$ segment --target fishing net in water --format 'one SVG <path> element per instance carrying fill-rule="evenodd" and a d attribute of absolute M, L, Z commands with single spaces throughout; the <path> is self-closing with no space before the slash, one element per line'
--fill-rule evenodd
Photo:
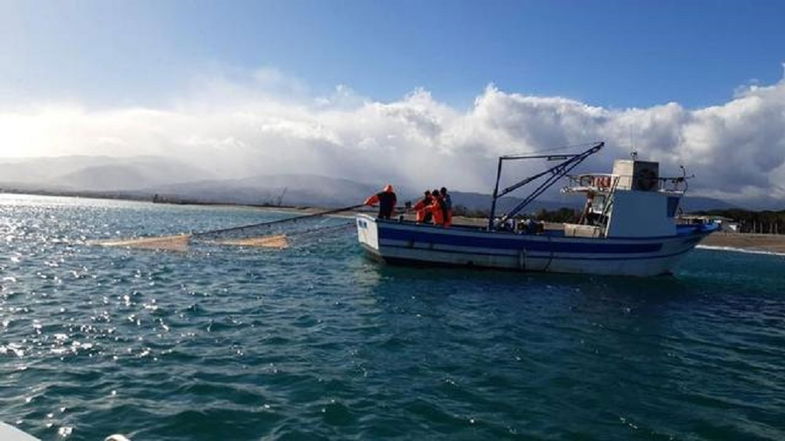
<path fill-rule="evenodd" d="M 354 223 L 343 220 L 336 224 L 334 219 L 326 218 L 316 219 L 325 214 L 336 211 L 312 214 L 257 224 L 210 231 L 199 233 L 123 239 L 98 240 L 89 242 L 94 245 L 183 252 L 188 251 L 192 245 L 197 244 L 267 248 L 280 250 L 287 248 L 291 245 L 291 238 L 319 234 L 325 234 L 331 231 L 346 228 Z M 294 228 L 290 227 L 298 220 L 303 220 Z"/>
<path fill-rule="evenodd" d="M 97 245 L 109 247 L 119 247 L 168 251 L 184 252 L 189 250 L 191 246 L 197 243 L 232 246 L 257 247 L 283 249 L 289 247 L 289 242 L 285 234 L 275 234 L 252 237 L 220 239 L 206 239 L 196 236 L 188 234 L 179 235 L 122 239 L 98 240 L 88 242 L 92 245 Z"/>
<path fill-rule="evenodd" d="M 121 239 L 97 240 L 88 242 L 89 244 L 110 247 L 123 247 L 144 249 L 159 250 L 176 251 L 183 252 L 188 250 L 191 235 L 187 234 L 181 234 L 179 235 L 148 237 Z"/>
<path fill-rule="evenodd" d="M 275 234 L 277 235 L 272 235 L 256 237 L 218 240 L 210 241 L 210 243 L 221 245 L 252 247 L 260 247 L 282 249 L 289 247 L 289 240 L 285 234 Z"/>

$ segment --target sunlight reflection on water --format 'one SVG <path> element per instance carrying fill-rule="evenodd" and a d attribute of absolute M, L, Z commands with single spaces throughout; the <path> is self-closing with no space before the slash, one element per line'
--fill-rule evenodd
<path fill-rule="evenodd" d="M 284 251 L 202 246 L 184 254 L 86 246 L 86 240 L 200 230 L 287 216 L 247 209 L 169 206 L 130 202 L 0 195 L 0 368 L 0 417 L 44 439 L 95 440 L 120 431 L 133 439 L 188 440 L 237 439 L 516 439 L 590 437 L 601 439 L 659 438 L 730 439 L 781 439 L 785 377 L 780 361 L 785 355 L 785 336 L 780 327 L 785 311 L 785 283 L 780 275 L 781 258 L 700 250 L 689 256 L 675 278 L 631 279 L 384 267 L 363 259 L 351 230 L 305 240 Z"/>

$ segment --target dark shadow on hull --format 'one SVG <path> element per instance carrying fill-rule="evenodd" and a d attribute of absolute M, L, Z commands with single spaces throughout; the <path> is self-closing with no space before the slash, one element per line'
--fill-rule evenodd
<path fill-rule="evenodd" d="M 610 275 L 602 275 L 587 273 L 572 273 L 549 271 L 537 271 L 533 270 L 493 267 L 470 264 L 456 264 L 444 262 L 439 262 L 423 261 L 412 259 L 388 257 L 383 257 L 365 245 L 361 244 L 364 250 L 364 254 L 366 258 L 374 262 L 393 266 L 423 269 L 435 268 L 446 269 L 461 269 L 482 272 L 492 272 L 515 273 L 560 275 L 562 276 L 595 277 L 618 278 L 626 279 L 668 278 L 674 277 L 674 273 L 670 271 L 666 273 L 650 276 Z"/>

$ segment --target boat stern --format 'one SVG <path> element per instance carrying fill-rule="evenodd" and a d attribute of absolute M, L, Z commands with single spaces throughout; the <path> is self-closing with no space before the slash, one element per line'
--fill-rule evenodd
<path fill-rule="evenodd" d="M 358 241 L 367 252 L 377 257 L 380 257 L 379 244 L 378 224 L 374 217 L 364 214 L 358 214 L 355 219 L 356 223 L 358 237 Z"/>

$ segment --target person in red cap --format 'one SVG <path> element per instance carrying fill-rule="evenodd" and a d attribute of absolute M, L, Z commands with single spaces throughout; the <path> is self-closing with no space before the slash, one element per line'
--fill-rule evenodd
<path fill-rule="evenodd" d="M 379 209 L 378 218 L 383 219 L 390 219 L 393 213 L 394 208 L 397 202 L 397 198 L 392 185 L 389 184 L 385 186 L 383 191 L 369 197 L 364 203 L 368 205 L 372 206 L 378 203 L 379 205 Z"/>

